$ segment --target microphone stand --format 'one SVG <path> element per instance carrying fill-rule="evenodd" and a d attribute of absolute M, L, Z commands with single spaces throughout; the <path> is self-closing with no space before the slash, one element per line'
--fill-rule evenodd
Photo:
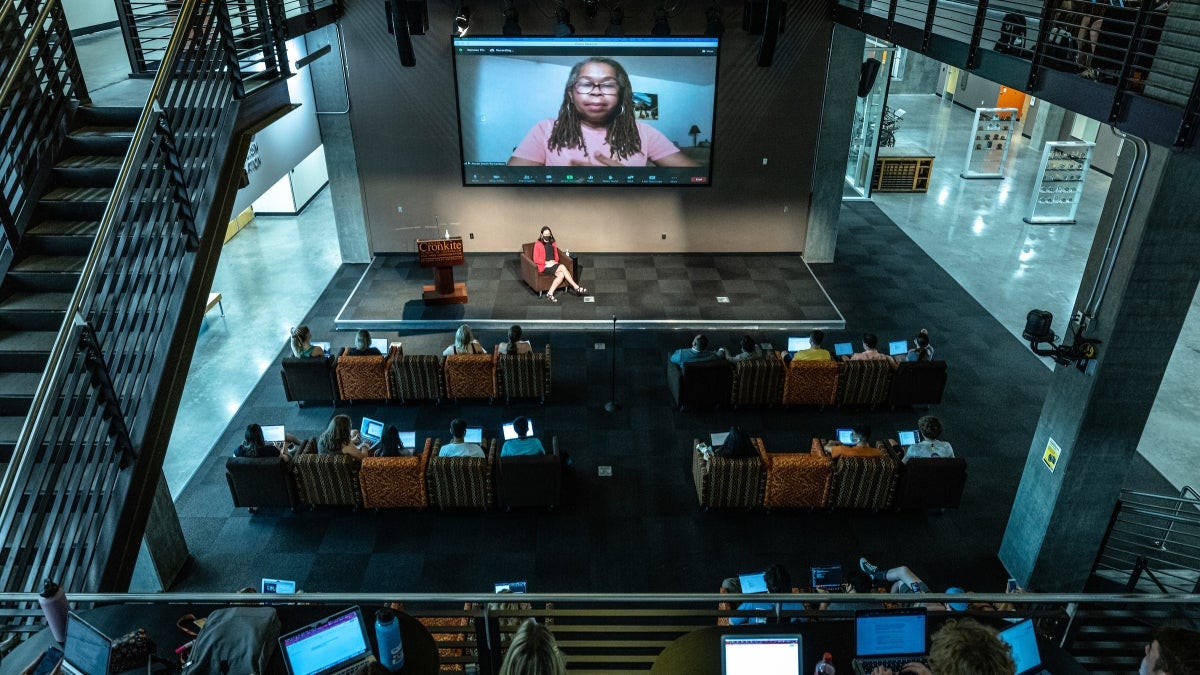
<path fill-rule="evenodd" d="M 619 405 L 616 401 L 615 391 L 616 373 L 616 342 L 617 318 L 615 314 L 612 317 L 612 348 L 611 371 L 611 398 L 609 402 L 604 405 L 604 411 L 611 413 L 620 409 Z"/>

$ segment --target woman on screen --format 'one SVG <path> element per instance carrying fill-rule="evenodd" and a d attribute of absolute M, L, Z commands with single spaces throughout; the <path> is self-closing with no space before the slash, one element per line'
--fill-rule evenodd
<path fill-rule="evenodd" d="M 529 131 L 508 161 L 511 166 L 647 166 L 649 162 L 665 167 L 691 167 L 697 165 L 660 132 L 649 125 L 637 121 L 629 76 L 618 61 L 602 57 L 591 57 L 576 64 L 570 72 L 557 119 L 546 119 L 539 122 Z"/>

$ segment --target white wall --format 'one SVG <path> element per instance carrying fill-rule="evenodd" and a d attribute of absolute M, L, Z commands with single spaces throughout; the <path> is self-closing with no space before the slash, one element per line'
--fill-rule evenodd
<path fill-rule="evenodd" d="M 62 0 L 62 4 L 70 28 L 74 32 L 100 25 L 109 24 L 118 20 L 115 0 Z"/>

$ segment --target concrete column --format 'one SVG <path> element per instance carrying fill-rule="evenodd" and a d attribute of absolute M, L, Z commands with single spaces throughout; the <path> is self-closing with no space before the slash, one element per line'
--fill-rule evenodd
<path fill-rule="evenodd" d="M 1041 154 L 1044 142 L 1057 141 L 1066 115 L 1066 110 L 1039 98 L 1036 105 L 1039 109 L 1030 132 L 1029 148 Z"/>
<path fill-rule="evenodd" d="M 809 263 L 832 262 L 834 257 L 851 132 L 850 123 L 854 116 L 857 85 L 860 77 L 865 37 L 863 33 L 835 23 L 826 70 L 826 76 L 820 126 L 814 133 L 820 138 L 815 159 L 804 258 Z"/>
<path fill-rule="evenodd" d="M 190 556 L 174 504 L 164 477 L 160 472 L 151 509 L 139 553 L 130 582 L 129 588 L 130 592 L 162 592 L 170 589 Z"/>
<path fill-rule="evenodd" d="M 343 262 L 369 262 L 373 255 L 366 227 L 358 167 L 349 115 L 350 101 L 344 77 L 343 62 L 339 35 L 334 26 L 330 25 L 306 35 L 305 39 L 310 54 L 326 45 L 332 47 L 329 54 L 309 64 L 317 103 L 318 121 L 325 150 L 330 192 L 341 255 Z"/>
<path fill-rule="evenodd" d="M 1093 368 L 1085 374 L 1073 366 L 1057 367 L 1026 461 L 999 555 L 1007 570 L 1027 588 L 1042 591 L 1081 592 L 1093 565 L 1150 410 L 1200 279 L 1200 201 L 1194 188 L 1200 177 L 1200 158 L 1153 145 L 1139 154 L 1133 142 L 1127 142 L 1119 159 L 1076 302 L 1075 312 L 1086 310 L 1092 293 L 1104 292 L 1086 335 L 1103 341 Z M 1118 225 L 1123 187 L 1142 159 L 1148 160 L 1126 229 Z M 1062 450 L 1052 472 L 1042 459 L 1050 439 Z M 1115 254 L 1110 274 L 1103 255 L 1110 248 Z"/>

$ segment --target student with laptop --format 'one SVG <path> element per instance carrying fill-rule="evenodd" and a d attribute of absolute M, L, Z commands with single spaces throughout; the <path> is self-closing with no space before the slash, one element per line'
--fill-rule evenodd
<path fill-rule="evenodd" d="M 869 440 L 871 433 L 870 427 L 863 425 L 858 425 L 851 429 L 837 429 L 835 439 L 826 443 L 824 447 L 827 453 L 833 458 L 844 457 L 876 457 L 881 455 L 881 450 L 871 445 Z"/>
<path fill-rule="evenodd" d="M 915 348 L 908 350 L 906 357 L 907 362 L 933 361 L 933 349 L 930 344 L 929 335 L 927 329 L 921 329 L 914 339 Z"/>
<path fill-rule="evenodd" d="M 450 429 L 451 441 L 441 446 L 437 454 L 441 457 L 473 457 L 484 458 L 486 455 L 478 442 L 468 442 L 464 440 L 467 435 L 468 429 L 466 422 L 458 418 L 451 420 Z"/>
<path fill-rule="evenodd" d="M 724 347 L 718 348 L 717 353 L 731 362 L 737 362 L 750 359 L 759 359 L 763 358 L 764 354 L 760 346 L 748 333 L 742 336 L 739 347 L 739 352 L 735 355 L 731 355 Z"/>
<path fill-rule="evenodd" d="M 347 349 L 346 354 L 352 356 L 382 356 L 381 350 L 372 344 L 372 339 L 368 330 L 360 329 L 356 335 L 354 346 Z"/>
<path fill-rule="evenodd" d="M 793 593 L 791 577 L 786 567 L 780 564 L 773 564 L 763 572 L 743 574 L 725 579 L 722 583 L 722 590 L 728 593 L 754 594 L 763 593 Z M 775 603 L 763 602 L 743 602 L 736 607 L 740 611 L 753 611 L 774 612 Z M 731 616 L 729 620 L 731 625 L 738 625 L 750 623 L 765 623 L 765 617 Z M 782 603 L 781 609 L 785 611 L 804 611 L 803 603 L 796 603 Z"/>
<path fill-rule="evenodd" d="M 1151 643 L 1146 646 L 1145 655 L 1140 666 L 1139 675 L 1200 675 L 1200 632 L 1177 627 L 1163 626 L 1157 630 Z"/>
<path fill-rule="evenodd" d="M 517 416 L 511 424 L 513 437 L 508 437 L 508 425 L 505 425 L 505 435 L 506 439 L 502 447 L 500 457 L 545 455 L 546 453 L 543 445 L 539 439 L 530 435 L 530 423 L 527 417 Z"/>
<path fill-rule="evenodd" d="M 892 361 L 891 357 L 878 351 L 878 337 L 873 333 L 868 332 L 863 335 L 862 341 L 863 351 L 849 356 L 850 357 L 843 356 L 841 360 L 877 360 Z"/>
<path fill-rule="evenodd" d="M 996 630 L 970 619 L 949 620 L 932 636 L 927 665 L 917 662 L 909 662 L 894 668 L 883 665 L 877 665 L 868 670 L 860 666 L 860 657 L 855 659 L 855 670 L 858 675 L 897 675 L 901 673 L 911 675 L 1016 675 L 1015 664 L 1007 644 L 998 637 Z"/>
<path fill-rule="evenodd" d="M 694 337 L 691 348 L 683 348 L 675 350 L 669 357 L 669 361 L 681 366 L 686 363 L 714 361 L 722 358 L 718 353 L 708 349 L 709 341 L 706 335 L 702 334 L 698 334 Z"/>
<path fill-rule="evenodd" d="M 821 347 L 825 336 L 822 330 L 814 330 L 810 333 L 809 340 L 809 347 L 801 350 L 795 351 L 791 359 L 793 361 L 827 361 L 831 360 L 830 352 Z"/>
<path fill-rule="evenodd" d="M 320 357 L 325 355 L 324 349 L 320 346 L 311 344 L 311 333 L 309 327 L 305 325 L 301 325 L 292 330 L 290 340 L 290 346 L 294 357 L 299 358 L 305 358 Z"/>
<path fill-rule="evenodd" d="M 377 457 L 404 457 L 413 456 L 415 443 L 406 446 L 399 431 L 395 425 L 387 425 L 382 434 L 379 441 L 372 449 L 372 456 Z"/>
<path fill-rule="evenodd" d="M 947 442 L 940 440 L 943 430 L 942 424 L 939 418 L 932 416 L 923 416 L 918 421 L 918 429 L 924 440 L 908 446 L 901 461 L 907 463 L 910 459 L 919 458 L 940 457 L 945 458 L 954 457 L 953 447 Z"/>
<path fill-rule="evenodd" d="M 366 443 L 360 443 L 358 430 L 351 431 L 351 421 L 349 415 L 339 414 L 333 417 L 326 429 L 318 438 L 318 453 L 323 454 L 345 454 L 358 459 L 362 459 L 369 456 L 370 445 Z"/>
<path fill-rule="evenodd" d="M 263 427 L 255 423 L 247 426 L 243 442 L 234 450 L 234 457 L 251 457 L 264 458 L 279 457 L 283 461 L 290 461 L 292 452 L 284 448 L 298 449 L 302 446 L 302 440 L 293 435 L 283 432 L 282 426 L 277 428 L 283 435 L 280 443 L 266 441 Z M 283 449 L 279 446 L 286 443 Z"/>

